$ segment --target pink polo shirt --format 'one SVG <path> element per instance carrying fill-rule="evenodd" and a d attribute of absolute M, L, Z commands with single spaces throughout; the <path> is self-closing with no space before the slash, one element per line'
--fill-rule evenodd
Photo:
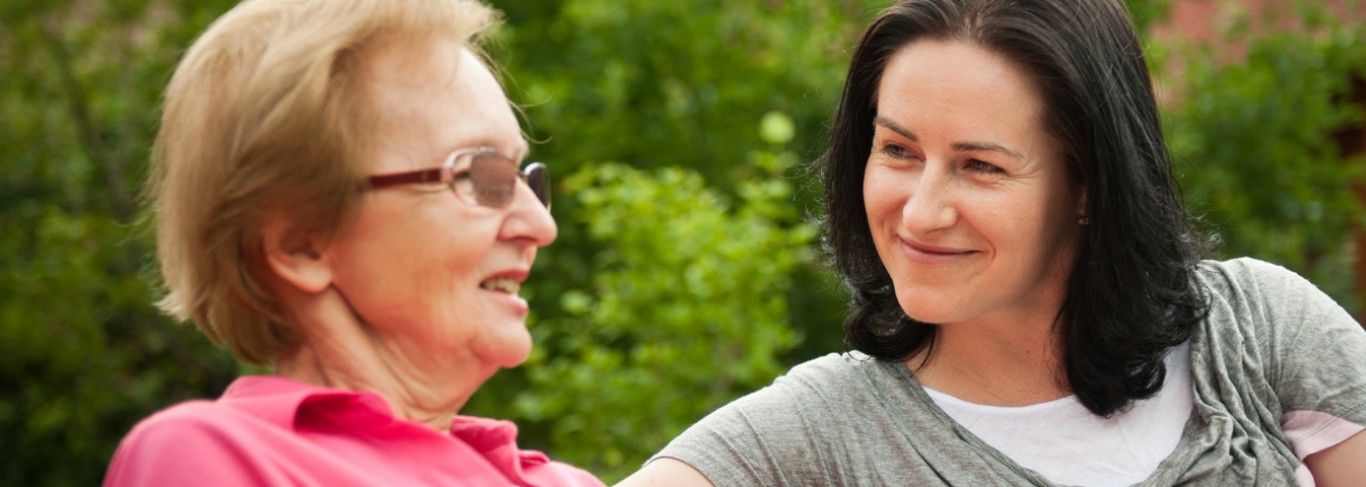
<path fill-rule="evenodd" d="M 292 485 L 347 486 L 355 485 L 602 486 L 600 481 L 583 470 L 550 460 L 541 452 L 519 449 L 514 441 L 518 430 L 512 422 L 459 415 L 446 435 L 418 423 L 395 417 L 385 400 L 373 393 L 330 389 L 270 375 L 237 378 L 217 401 L 196 400 L 173 406 L 142 421 L 125 437 L 113 457 L 103 485 L 112 486 L 173 485 Z"/>

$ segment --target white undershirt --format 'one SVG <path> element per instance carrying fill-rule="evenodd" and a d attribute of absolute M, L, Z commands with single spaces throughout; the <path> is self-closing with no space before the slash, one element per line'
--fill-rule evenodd
<path fill-rule="evenodd" d="M 1153 397 L 1135 402 L 1129 410 L 1104 419 L 1093 414 L 1073 396 L 1022 407 L 986 406 L 968 402 L 929 388 L 924 389 L 940 408 L 970 432 L 1020 465 L 1034 470 L 1053 483 L 1089 486 L 1128 486 L 1146 479 L 1176 447 L 1193 408 L 1193 392 L 1189 368 L 1189 348 L 1184 344 L 1173 349 L 1166 358 L 1167 374 L 1162 389 Z"/>

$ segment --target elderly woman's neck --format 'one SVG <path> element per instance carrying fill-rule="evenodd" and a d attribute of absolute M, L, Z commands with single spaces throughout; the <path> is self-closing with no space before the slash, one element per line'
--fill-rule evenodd
<path fill-rule="evenodd" d="M 454 378 L 422 373 L 424 369 L 411 364 L 400 355 L 386 355 L 380 350 L 359 351 L 353 350 L 324 350 L 317 347 L 303 346 L 288 356 L 276 361 L 276 374 L 295 380 L 332 388 L 376 393 L 386 400 L 397 417 L 421 423 L 442 432 L 447 431 L 460 410 L 478 387 L 491 373 L 482 375 L 475 380 L 471 377 Z"/>

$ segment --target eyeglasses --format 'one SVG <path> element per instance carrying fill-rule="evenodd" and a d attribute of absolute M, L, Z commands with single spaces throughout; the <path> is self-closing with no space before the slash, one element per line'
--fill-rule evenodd
<path fill-rule="evenodd" d="M 515 197 L 517 180 L 522 179 L 545 207 L 549 208 L 549 183 L 546 165 L 539 162 L 532 162 L 519 172 L 517 162 L 488 147 L 457 150 L 448 155 L 440 167 L 392 174 L 375 175 L 368 177 L 369 189 L 380 189 L 407 184 L 438 183 L 447 185 L 459 198 L 468 203 L 496 209 L 506 209 Z"/>

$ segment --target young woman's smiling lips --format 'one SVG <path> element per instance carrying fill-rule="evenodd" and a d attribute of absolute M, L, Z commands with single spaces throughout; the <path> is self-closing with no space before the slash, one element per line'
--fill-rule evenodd
<path fill-rule="evenodd" d="M 921 243 L 909 240 L 903 237 L 898 237 L 898 244 L 903 253 L 911 262 L 926 265 L 945 265 L 957 263 L 980 253 L 979 251 L 962 249 Z"/>

